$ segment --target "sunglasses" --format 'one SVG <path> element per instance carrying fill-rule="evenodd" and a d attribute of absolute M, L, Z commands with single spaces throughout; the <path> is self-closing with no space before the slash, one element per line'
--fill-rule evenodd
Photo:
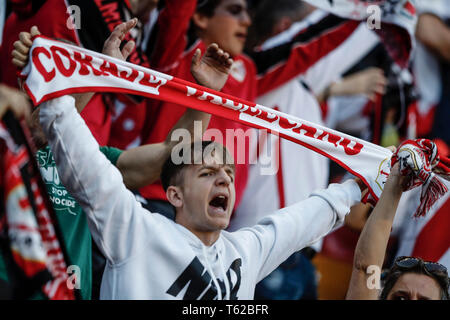
<path fill-rule="evenodd" d="M 442 275 L 448 277 L 448 273 L 447 268 L 443 265 L 439 263 L 429 261 L 425 261 L 419 258 L 402 256 L 398 258 L 394 261 L 394 265 L 398 268 L 405 270 L 415 268 L 420 265 L 423 265 L 424 269 L 431 274 Z"/>
<path fill-rule="evenodd" d="M 443 265 L 439 263 L 428 261 L 413 257 L 401 256 L 396 259 L 393 264 L 392 268 L 382 273 L 381 278 L 385 283 L 392 282 L 391 279 L 398 279 L 398 270 L 402 273 L 411 270 L 420 268 L 422 272 L 433 278 L 437 280 L 444 293 L 443 298 L 444 300 L 448 300 L 449 295 L 448 291 L 449 285 L 449 280 L 447 268 Z M 388 290 L 383 289 L 381 298 L 386 299 L 389 291 L 392 287 L 396 280 L 394 280 Z"/>

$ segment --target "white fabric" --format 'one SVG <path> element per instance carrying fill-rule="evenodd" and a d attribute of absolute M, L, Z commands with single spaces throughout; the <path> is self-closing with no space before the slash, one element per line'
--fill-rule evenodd
<path fill-rule="evenodd" d="M 432 53 L 419 42 L 416 48 L 413 59 L 413 71 L 415 79 L 415 83 L 419 93 L 418 110 L 420 114 L 425 116 L 433 108 L 439 103 L 442 92 L 442 87 L 440 67 L 435 55 Z"/>
<path fill-rule="evenodd" d="M 120 173 L 99 150 L 98 145 L 75 108 L 75 100 L 68 95 L 43 103 L 40 112 L 40 123 L 48 139 L 62 182 L 85 211 L 93 238 L 107 259 L 102 282 L 101 299 L 182 299 L 187 292 L 195 299 L 210 293 L 209 289 L 223 282 L 223 274 L 227 274 L 232 298 L 252 300 L 256 283 L 262 279 L 294 252 L 308 245 L 329 232 L 333 228 L 342 223 L 351 206 L 359 202 L 361 195 L 358 185 L 353 181 L 338 185 L 331 185 L 328 189 L 315 192 L 310 198 L 263 219 L 258 225 L 231 233 L 224 231 L 216 242 L 210 247 L 205 247 L 199 239 L 182 226 L 158 214 L 153 214 L 142 208 L 133 195 L 124 185 Z M 200 261 L 193 270 L 198 280 L 182 282 L 176 289 L 172 286 L 187 267 L 196 261 Z M 172 296 L 169 291 L 177 293 Z"/>

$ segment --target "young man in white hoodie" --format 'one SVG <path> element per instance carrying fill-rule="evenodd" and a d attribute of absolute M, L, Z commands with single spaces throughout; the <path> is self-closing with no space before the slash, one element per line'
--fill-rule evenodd
<path fill-rule="evenodd" d="M 82 207 L 88 217 L 88 224 L 94 240 L 107 259 L 99 298 L 109 299 L 253 299 L 255 285 L 293 253 L 309 245 L 325 235 L 342 222 L 352 206 L 360 201 L 364 185 L 354 180 L 331 185 L 325 190 L 316 191 L 307 199 L 266 217 L 253 227 L 231 232 L 223 231 L 228 225 L 235 200 L 234 165 L 224 146 L 209 142 L 202 142 L 199 147 L 185 146 L 181 150 L 188 153 L 181 154 L 173 153 L 165 162 L 161 176 L 168 200 L 175 207 L 176 217 L 175 222 L 157 213 L 151 213 L 142 207 L 133 194 L 125 187 L 121 174 L 99 150 L 98 144 L 77 111 L 74 98 L 68 95 L 43 103 L 40 107 L 40 121 L 54 156 L 61 182 Z M 221 54 L 225 67 L 218 72 L 208 74 L 216 81 L 222 81 L 224 72 L 229 70 L 228 56 Z M 187 154 L 191 160 L 177 165 L 180 156 L 184 159 Z"/>
<path fill-rule="evenodd" d="M 203 158 L 203 150 L 208 148 L 208 143 L 203 143 L 200 152 L 193 148 L 194 159 L 202 159 L 203 163 L 175 165 L 170 157 L 165 164 L 162 175 L 168 198 L 176 210 L 176 220 L 172 221 L 157 213 L 151 214 L 138 203 L 133 194 L 124 186 L 121 174 L 100 152 L 97 143 L 76 110 L 74 98 L 65 96 L 41 104 L 40 121 L 51 147 L 62 182 L 86 212 L 92 236 L 107 259 L 100 295 L 104 299 L 252 299 L 256 284 L 293 253 L 310 244 L 326 234 L 343 221 L 351 206 L 359 202 L 363 186 L 352 180 L 339 184 L 330 185 L 328 189 L 315 192 L 306 200 L 281 210 L 282 212 L 266 217 L 255 226 L 230 233 L 222 230 L 227 227 L 234 204 L 235 195 L 234 180 L 234 166 L 223 162 L 217 150 Z"/>

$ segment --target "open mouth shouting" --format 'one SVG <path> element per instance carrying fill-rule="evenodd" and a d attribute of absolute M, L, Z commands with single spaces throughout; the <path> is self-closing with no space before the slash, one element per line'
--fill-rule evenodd
<path fill-rule="evenodd" d="M 211 213 L 216 214 L 225 214 L 227 213 L 227 209 L 229 205 L 228 201 L 229 199 L 228 195 L 224 193 L 220 193 L 215 195 L 209 203 L 209 208 Z"/>

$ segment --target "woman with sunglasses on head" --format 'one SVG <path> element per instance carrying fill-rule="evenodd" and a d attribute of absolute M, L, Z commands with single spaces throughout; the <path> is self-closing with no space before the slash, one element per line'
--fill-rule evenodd
<path fill-rule="evenodd" d="M 384 188 L 382 195 L 365 225 L 357 244 L 354 257 L 352 274 L 346 299 L 351 300 L 448 300 L 449 279 L 447 269 L 443 265 L 413 257 L 398 257 L 384 279 L 384 288 L 380 291 L 381 273 L 388 241 L 396 211 L 402 194 L 405 188 L 408 177 L 400 176 L 398 163 L 393 168 Z"/>

